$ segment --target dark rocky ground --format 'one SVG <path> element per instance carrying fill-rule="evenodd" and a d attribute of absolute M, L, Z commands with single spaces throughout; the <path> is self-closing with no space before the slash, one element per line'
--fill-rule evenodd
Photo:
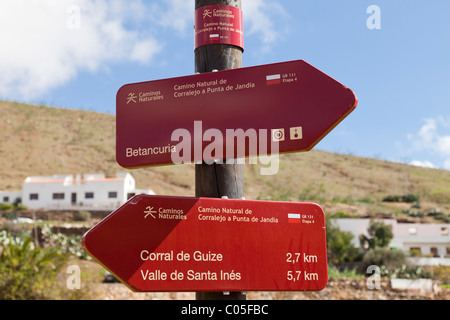
<path fill-rule="evenodd" d="M 323 291 L 317 292 L 250 292 L 246 295 L 248 300 L 450 300 L 450 289 L 443 289 L 439 288 L 433 292 L 423 292 L 408 290 L 395 290 L 390 287 L 390 282 L 386 279 L 381 280 L 381 289 L 368 290 L 365 279 L 331 279 Z M 155 299 L 164 300 L 191 300 L 195 299 L 195 293 L 135 293 L 131 291 L 121 283 L 104 283 L 94 285 L 90 288 L 93 292 L 96 299 L 103 300 L 151 300 Z"/>

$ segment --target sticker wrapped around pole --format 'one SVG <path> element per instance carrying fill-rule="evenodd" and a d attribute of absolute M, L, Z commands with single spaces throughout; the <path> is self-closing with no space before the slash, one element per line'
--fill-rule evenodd
<path fill-rule="evenodd" d="M 195 49 L 201 46 L 215 44 L 228 44 L 237 46 L 244 49 L 243 40 L 243 17 L 241 9 L 227 5 L 210 5 L 199 8 L 195 12 L 195 24 L 194 28 L 195 34 Z"/>

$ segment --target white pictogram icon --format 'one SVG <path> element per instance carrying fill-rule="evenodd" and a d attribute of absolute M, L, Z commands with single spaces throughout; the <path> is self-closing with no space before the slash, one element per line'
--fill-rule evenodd
<path fill-rule="evenodd" d="M 291 127 L 290 130 L 290 139 L 293 140 L 299 140 L 303 138 L 302 129 L 302 127 Z"/>
<path fill-rule="evenodd" d="M 203 19 L 205 19 L 207 17 L 211 18 L 211 14 L 212 14 L 211 10 L 207 9 L 205 9 L 203 13 Z"/>
<path fill-rule="evenodd" d="M 272 132 L 272 140 L 275 141 L 283 141 L 285 140 L 285 136 L 284 129 L 272 129 L 271 134 Z"/>
<path fill-rule="evenodd" d="M 146 208 L 147 210 L 143 212 L 147 214 L 146 215 L 145 214 L 144 219 L 147 218 L 148 215 L 150 215 L 154 218 L 156 219 L 156 217 L 151 213 L 155 213 L 157 212 L 153 210 L 154 208 L 150 206 L 147 206 Z"/>
<path fill-rule="evenodd" d="M 127 104 L 129 104 L 132 100 L 135 104 L 136 103 L 138 102 L 135 100 L 137 97 L 138 96 L 134 94 L 136 93 L 129 93 L 128 96 L 127 100 Z"/>

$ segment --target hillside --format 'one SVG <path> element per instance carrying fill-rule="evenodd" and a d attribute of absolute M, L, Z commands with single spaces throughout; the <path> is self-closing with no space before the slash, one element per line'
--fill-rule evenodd
<path fill-rule="evenodd" d="M 417 211 L 428 212 L 434 209 L 448 215 L 450 211 L 450 171 L 423 168 L 378 160 L 315 150 L 305 153 L 280 155 L 280 170 L 276 176 L 260 176 L 259 165 L 246 164 L 245 177 L 245 194 L 247 199 L 303 201 L 313 201 L 322 205 L 327 212 L 339 212 L 349 215 L 394 214 L 411 220 L 430 221 L 431 217 L 416 218 L 401 212 L 406 208 Z M 0 177 L 0 190 L 20 189 L 23 181 L 27 176 L 36 175 L 99 173 L 113 175 L 117 172 L 129 172 L 135 177 L 138 188 L 151 188 L 158 194 L 186 196 L 194 196 L 194 165 L 169 166 L 129 170 L 120 167 L 115 160 L 115 116 L 87 111 L 73 110 L 0 101 Z M 420 197 L 420 209 L 411 209 L 411 203 L 389 203 L 380 201 L 386 196 L 412 194 Z"/>

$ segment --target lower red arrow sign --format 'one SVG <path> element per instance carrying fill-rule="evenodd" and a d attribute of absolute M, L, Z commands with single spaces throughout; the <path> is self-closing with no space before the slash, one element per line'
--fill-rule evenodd
<path fill-rule="evenodd" d="M 318 291 L 324 288 L 328 280 L 324 213 L 320 206 L 310 203 L 302 203 L 160 196 L 137 195 L 86 233 L 82 241 L 84 249 L 101 264 L 131 289 L 139 292 L 162 291 Z"/>

